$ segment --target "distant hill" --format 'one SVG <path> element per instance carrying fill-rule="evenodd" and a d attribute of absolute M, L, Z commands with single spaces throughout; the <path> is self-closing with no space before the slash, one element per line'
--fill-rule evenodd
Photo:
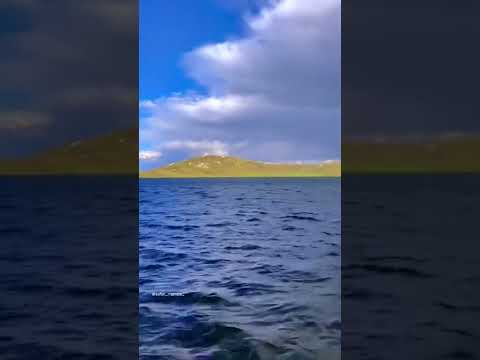
<path fill-rule="evenodd" d="M 137 128 L 126 131 L 120 131 L 104 136 L 76 141 L 56 149 L 47 151 L 28 158 L 12 160 L 6 159 L 0 161 L 0 175 L 60 175 L 105 174 L 136 174 L 138 171 L 138 130 Z"/>
<path fill-rule="evenodd" d="M 400 141 L 393 139 L 383 142 L 376 142 L 343 141 L 342 148 L 342 168 L 344 173 L 473 173 L 480 172 L 480 162 L 477 157 L 480 152 L 480 136 L 460 136 L 458 137 L 451 137 L 424 139 L 416 142 Z"/>
<path fill-rule="evenodd" d="M 156 169 L 139 173 L 141 178 L 181 178 L 214 177 L 337 177 L 341 174 L 339 162 L 330 162 L 315 164 L 276 164 L 245 160 L 239 158 L 226 156 L 210 156 L 197 157 Z"/>

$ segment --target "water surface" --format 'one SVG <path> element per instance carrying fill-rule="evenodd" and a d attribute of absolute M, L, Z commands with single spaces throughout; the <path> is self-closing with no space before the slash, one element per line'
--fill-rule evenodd
<path fill-rule="evenodd" d="M 340 179 L 254 179 L 140 180 L 140 354 L 142 359 L 301 359 L 338 358 L 340 347 Z"/>

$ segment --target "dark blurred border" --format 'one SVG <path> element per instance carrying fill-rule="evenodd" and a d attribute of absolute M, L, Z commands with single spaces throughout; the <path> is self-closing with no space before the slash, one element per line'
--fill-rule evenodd
<path fill-rule="evenodd" d="M 0 213 L 0 264 L 2 276 L 0 282 L 0 351 L 2 359 L 138 359 L 138 4 L 136 0 L 5 0 L 0 3 Z"/>
<path fill-rule="evenodd" d="M 477 221 L 479 170 L 480 130 L 477 99 L 479 53 L 476 46 L 480 32 L 478 1 L 365 1 L 343 0 L 342 5 L 342 347 L 342 358 L 350 359 L 479 359 L 478 340 L 479 282 Z"/>

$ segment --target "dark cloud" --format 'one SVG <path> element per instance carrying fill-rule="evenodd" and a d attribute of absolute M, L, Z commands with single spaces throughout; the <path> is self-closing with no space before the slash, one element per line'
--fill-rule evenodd
<path fill-rule="evenodd" d="M 476 45 L 480 36 L 480 26 L 478 20 L 480 5 L 474 1 L 455 2 L 446 0 L 421 2 L 409 0 L 389 2 L 387 7 L 384 1 L 376 0 L 360 1 L 344 1 L 342 5 L 342 128 L 344 136 L 373 135 L 411 135 L 459 132 L 480 132 L 477 92 L 480 79 L 478 69 L 480 54 Z"/>
<path fill-rule="evenodd" d="M 103 0 L 97 1 L 55 0 L 42 2 L 30 0 L 5 0 L 0 5 L 0 22 L 2 50 L 0 57 L 0 92 L 3 101 L 0 105 L 0 157 L 24 155 L 86 137 L 108 133 L 115 130 L 136 126 L 138 103 L 137 95 L 138 79 L 138 23 L 137 0 Z M 31 118 L 48 118 L 49 122 L 37 122 L 39 126 L 32 125 L 19 127 L 8 123 L 13 120 L 12 113 L 29 114 Z"/>

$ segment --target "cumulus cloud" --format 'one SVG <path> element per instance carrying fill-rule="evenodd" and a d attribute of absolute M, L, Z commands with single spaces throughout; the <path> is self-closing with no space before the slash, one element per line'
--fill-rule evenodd
<path fill-rule="evenodd" d="M 141 102 L 141 109 L 150 110 L 158 116 L 162 116 L 165 112 L 176 115 L 192 119 L 199 122 L 208 122 L 212 123 L 228 121 L 230 119 L 234 119 L 246 111 L 250 107 L 258 105 L 258 100 L 251 96 L 229 95 L 220 97 L 210 96 L 173 96 L 153 101 L 149 100 Z"/>
<path fill-rule="evenodd" d="M 201 46 L 184 55 L 182 63 L 188 75 L 208 90 L 205 94 L 174 94 L 158 99 L 144 99 L 141 103 L 141 141 L 155 146 L 165 152 L 165 161 L 174 160 L 187 154 L 179 150 L 188 149 L 199 154 L 204 153 L 208 144 L 216 144 L 216 151 L 259 160 L 276 161 L 280 159 L 301 160 L 339 158 L 340 148 L 340 0 L 284 0 L 271 2 L 255 15 L 245 15 L 246 33 L 239 39 Z M 183 144 L 182 148 L 171 144 Z M 249 146 L 235 146 L 243 143 Z"/>
<path fill-rule="evenodd" d="M 145 161 L 149 161 L 158 160 L 162 155 L 162 153 L 158 151 L 146 150 L 139 152 L 139 159 Z"/>
<path fill-rule="evenodd" d="M 211 141 L 207 141 L 173 141 L 166 143 L 165 148 L 171 150 L 185 150 L 183 149 L 191 150 L 194 152 L 201 152 L 203 156 L 210 155 L 227 156 L 229 153 L 228 149 L 228 145 L 222 142 L 217 140 Z"/>

